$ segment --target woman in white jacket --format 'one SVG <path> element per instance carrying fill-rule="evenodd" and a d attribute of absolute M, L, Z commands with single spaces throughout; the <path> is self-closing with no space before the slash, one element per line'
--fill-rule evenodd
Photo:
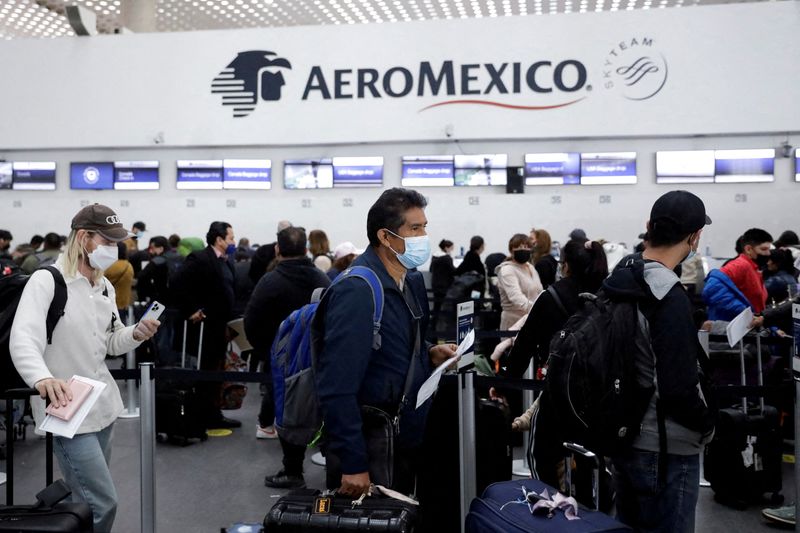
<path fill-rule="evenodd" d="M 117 313 L 114 288 L 104 276 L 102 271 L 118 259 L 116 242 L 126 239 L 129 235 L 114 212 L 106 206 L 95 204 L 81 209 L 72 221 L 70 234 L 64 251 L 54 265 L 63 276 L 67 289 L 66 307 L 52 334 L 52 343 L 47 343 L 45 318 L 54 294 L 54 276 L 41 270 L 34 273 L 23 291 L 11 330 L 10 351 L 16 369 L 28 385 L 37 389 L 43 399 L 47 396 L 53 404 L 65 405 L 73 398 L 67 382 L 73 375 L 84 376 L 107 384 L 102 394 L 72 439 L 56 436 L 54 440 L 54 451 L 60 467 L 76 501 L 86 501 L 92 508 L 95 532 L 111 531 L 117 507 L 117 495 L 109 470 L 113 423 L 124 408 L 119 390 L 105 363 L 106 354 L 120 355 L 132 350 L 156 332 L 159 321 L 145 320 L 134 326 L 124 327 Z M 44 401 L 36 398 L 32 406 L 37 428 L 44 418 Z"/>
<path fill-rule="evenodd" d="M 523 317 L 530 311 L 536 298 L 542 291 L 543 287 L 538 274 L 533 266 L 529 262 L 532 251 L 532 243 L 528 235 L 516 234 L 509 240 L 509 248 L 510 256 L 495 269 L 502 308 L 500 330 L 506 330 Z"/>

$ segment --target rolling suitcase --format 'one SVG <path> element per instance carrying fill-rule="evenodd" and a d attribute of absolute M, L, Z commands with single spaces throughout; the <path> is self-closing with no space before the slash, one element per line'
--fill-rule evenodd
<path fill-rule="evenodd" d="M 13 419 L 13 399 L 26 399 L 33 395 L 39 395 L 35 389 L 12 389 L 5 392 L 7 440 L 6 445 L 7 478 L 6 495 L 6 505 L 0 507 L 0 532 L 43 532 L 87 533 L 93 531 L 93 520 L 90 506 L 84 502 L 62 502 L 71 492 L 62 479 L 53 483 L 53 434 L 46 433 L 46 477 L 47 487 L 35 496 L 38 503 L 31 505 L 14 505 L 14 439 L 12 427 Z"/>
<path fill-rule="evenodd" d="M 196 383 L 190 380 L 156 380 L 156 433 L 159 440 L 173 442 L 185 446 L 189 444 L 191 439 L 207 440 L 205 413 L 199 397 Z M 202 353 L 202 343 L 204 326 L 201 321 L 198 347 L 197 364 L 199 370 Z M 181 368 L 184 368 L 186 363 L 186 322 L 184 322 Z"/>
<path fill-rule="evenodd" d="M 566 532 L 585 533 L 601 532 L 614 533 L 631 532 L 630 528 L 597 510 L 599 503 L 599 474 L 600 464 L 598 458 L 592 453 L 575 444 L 565 443 L 566 448 L 571 452 L 566 458 L 566 464 L 572 463 L 572 453 L 577 453 L 594 464 L 592 479 L 593 511 L 582 507 L 578 511 L 578 520 L 570 520 L 563 511 L 557 510 L 550 514 L 543 512 L 533 513 L 527 502 L 535 503 L 535 499 L 528 496 L 532 491 L 540 495 L 546 490 L 551 497 L 558 491 L 538 480 L 532 479 L 517 480 L 495 483 L 486 488 L 481 497 L 473 500 L 466 518 L 465 529 L 468 533 Z M 574 488 L 569 469 L 567 475 L 567 484 L 572 494 Z"/>
<path fill-rule="evenodd" d="M 743 510 L 748 504 L 760 502 L 765 493 L 771 493 L 773 505 L 782 503 L 782 439 L 778 411 L 773 407 L 764 405 L 763 394 L 758 406 L 751 406 L 744 396 L 739 405 L 720 410 L 713 440 L 706 446 L 704 458 L 704 476 L 710 483 L 718 502 Z M 755 339 L 758 354 L 757 363 L 759 385 L 763 385 L 761 358 L 761 338 L 756 334 Z M 741 374 L 742 385 L 746 387 L 744 339 L 740 342 Z"/>
<path fill-rule="evenodd" d="M 366 497 L 359 505 L 354 505 L 352 498 L 341 496 L 327 496 L 315 489 L 300 489 L 289 493 L 278 501 L 267 514 L 264 520 L 264 533 L 364 532 L 409 533 L 416 531 L 417 513 L 417 505 L 385 497 Z"/>

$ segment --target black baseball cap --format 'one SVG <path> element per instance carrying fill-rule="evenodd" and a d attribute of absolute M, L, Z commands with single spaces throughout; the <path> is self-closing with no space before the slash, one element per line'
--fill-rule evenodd
<path fill-rule="evenodd" d="M 672 227 L 680 234 L 689 234 L 695 232 L 712 223 L 706 212 L 704 203 L 699 197 L 687 191 L 681 190 L 676 190 L 667 193 L 658 198 L 651 209 L 650 218 L 650 223 L 654 224 L 660 221 L 668 221 Z"/>
<path fill-rule="evenodd" d="M 71 229 L 75 230 L 82 229 L 97 232 L 110 241 L 117 242 L 127 239 L 133 235 L 124 228 L 117 214 L 107 206 L 95 203 L 82 208 L 73 218 L 71 224 Z"/>

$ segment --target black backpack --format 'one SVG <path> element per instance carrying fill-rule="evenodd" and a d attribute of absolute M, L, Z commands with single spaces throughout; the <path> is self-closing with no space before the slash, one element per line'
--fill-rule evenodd
<path fill-rule="evenodd" d="M 11 359 L 9 343 L 12 326 L 23 290 L 31 276 L 17 273 L 8 276 L 0 277 L 0 394 L 11 388 L 23 388 L 27 386 L 18 373 Z M 47 342 L 51 345 L 53 332 L 64 311 L 67 301 L 67 288 L 62 274 L 53 266 L 43 267 L 52 274 L 55 282 L 54 296 L 47 313 L 46 322 Z"/>
<path fill-rule="evenodd" d="M 640 426 L 655 390 L 655 357 L 651 347 L 647 324 L 635 301 L 612 301 L 601 292 L 597 294 L 580 294 L 582 306 L 551 339 L 546 380 L 546 393 L 550 396 L 555 418 L 563 432 L 563 438 L 581 444 L 595 452 L 605 456 L 611 456 L 629 447 L 640 431 Z"/>

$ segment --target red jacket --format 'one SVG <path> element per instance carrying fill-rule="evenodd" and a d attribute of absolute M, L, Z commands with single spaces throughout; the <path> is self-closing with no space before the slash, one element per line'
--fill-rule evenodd
<path fill-rule="evenodd" d="M 756 263 L 744 254 L 741 254 L 736 258 L 720 269 L 725 273 L 748 299 L 755 313 L 760 313 L 765 309 L 767 298 L 767 291 L 764 284 L 762 273 L 760 272 Z"/>

